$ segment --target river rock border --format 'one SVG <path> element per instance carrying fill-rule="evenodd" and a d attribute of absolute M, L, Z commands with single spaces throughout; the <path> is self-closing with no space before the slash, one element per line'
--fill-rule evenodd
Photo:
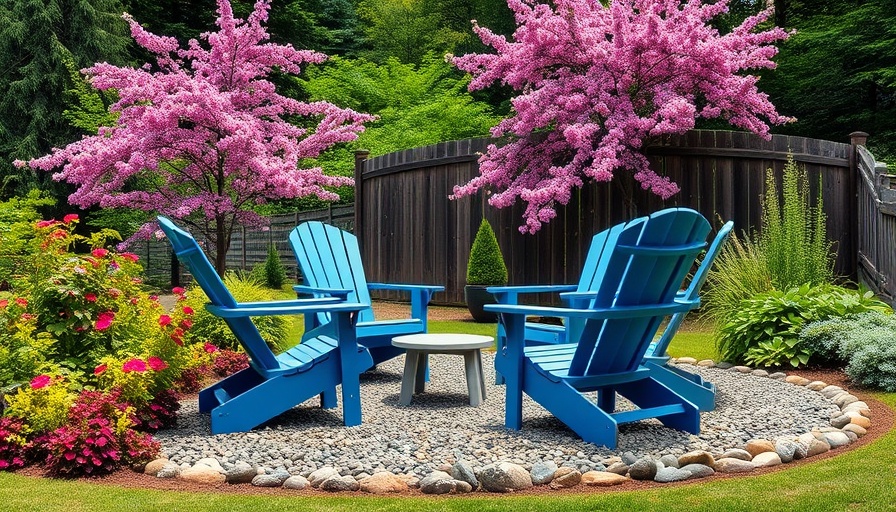
<path fill-rule="evenodd" d="M 605 470 L 582 472 L 572 467 L 559 467 L 552 461 L 537 462 L 529 469 L 514 463 L 502 461 L 475 468 L 463 460 L 443 465 L 423 478 L 386 472 L 352 474 L 349 468 L 324 467 L 311 472 L 293 475 L 284 470 L 271 470 L 240 462 L 226 470 L 216 458 L 205 458 L 190 464 L 178 465 L 162 457 L 145 465 L 144 473 L 157 477 L 211 485 L 238 484 L 299 490 L 310 488 L 331 492 L 358 491 L 375 494 L 402 493 L 414 488 L 425 494 L 464 494 L 476 491 L 504 493 L 542 486 L 558 489 L 580 486 L 593 487 L 618 486 L 634 480 L 667 483 L 702 478 L 718 473 L 748 473 L 759 468 L 776 466 L 811 457 L 848 445 L 866 434 L 872 423 L 870 406 L 841 387 L 780 372 L 770 373 L 765 370 L 685 357 L 672 360 L 676 364 L 718 368 L 737 373 L 770 378 L 817 392 L 840 409 L 832 415 L 829 427 L 818 428 L 798 436 L 772 439 L 752 439 L 742 446 L 733 447 L 721 453 L 694 451 L 677 456 L 669 454 L 658 457 L 638 457 L 629 451 L 601 460 Z"/>

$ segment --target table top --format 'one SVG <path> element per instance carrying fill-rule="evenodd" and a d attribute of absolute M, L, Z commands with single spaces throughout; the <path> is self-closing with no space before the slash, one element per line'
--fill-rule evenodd
<path fill-rule="evenodd" d="M 401 348 L 415 350 L 469 350 L 487 348 L 493 346 L 494 338 L 489 336 L 462 334 L 436 333 L 424 333 L 419 334 L 399 336 L 392 338 L 392 345 Z"/>

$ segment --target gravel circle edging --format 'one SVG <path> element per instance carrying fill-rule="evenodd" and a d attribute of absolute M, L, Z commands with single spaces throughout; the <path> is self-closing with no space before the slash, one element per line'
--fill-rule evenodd
<path fill-rule="evenodd" d="M 504 392 L 494 384 L 493 354 L 483 352 L 483 366 L 486 370 L 487 400 L 479 407 L 468 406 L 461 358 L 448 355 L 431 355 L 431 380 L 424 394 L 415 395 L 410 407 L 398 406 L 403 356 L 384 363 L 362 377 L 363 425 L 345 428 L 341 422 L 341 408 L 321 411 L 315 399 L 304 403 L 250 433 L 210 435 L 208 416 L 199 414 L 196 400 L 183 402 L 178 427 L 155 435 L 162 444 L 164 457 L 147 465 L 145 472 L 160 477 L 213 484 L 247 482 L 260 486 L 280 486 L 291 489 L 316 488 L 326 491 L 401 492 L 412 486 L 431 494 L 464 493 L 478 490 L 504 492 L 544 484 L 556 489 L 580 485 L 593 486 L 619 485 L 632 480 L 671 482 L 707 476 L 716 472 L 739 473 L 810 457 L 850 443 L 864 435 L 871 424 L 869 406 L 840 387 L 791 375 L 686 358 L 673 361 L 718 386 L 716 410 L 701 414 L 701 435 L 693 435 L 664 427 L 656 419 L 621 426 L 617 451 L 586 443 L 536 403 L 525 397 L 523 430 L 513 431 L 503 427 Z"/>

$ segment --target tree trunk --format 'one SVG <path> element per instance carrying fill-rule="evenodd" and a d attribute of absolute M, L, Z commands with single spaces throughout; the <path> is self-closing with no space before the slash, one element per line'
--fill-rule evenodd
<path fill-rule="evenodd" d="M 226 269 L 226 255 L 229 248 L 230 239 L 226 224 L 226 218 L 222 215 L 218 215 L 215 220 L 216 224 L 215 228 L 216 232 L 216 238 L 215 243 L 216 247 L 215 262 L 215 268 L 220 277 L 223 279 Z"/>

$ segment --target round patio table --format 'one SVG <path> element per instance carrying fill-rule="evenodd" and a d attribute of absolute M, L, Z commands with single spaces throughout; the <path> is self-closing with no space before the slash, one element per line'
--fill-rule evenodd
<path fill-rule="evenodd" d="M 481 349 L 491 347 L 495 338 L 488 336 L 462 334 L 425 333 L 393 337 L 392 345 L 407 350 L 399 401 L 401 405 L 410 405 L 413 394 L 425 392 L 425 375 L 428 364 L 428 355 L 432 353 L 463 355 L 470 406 L 481 405 L 486 396 L 481 359 Z"/>

